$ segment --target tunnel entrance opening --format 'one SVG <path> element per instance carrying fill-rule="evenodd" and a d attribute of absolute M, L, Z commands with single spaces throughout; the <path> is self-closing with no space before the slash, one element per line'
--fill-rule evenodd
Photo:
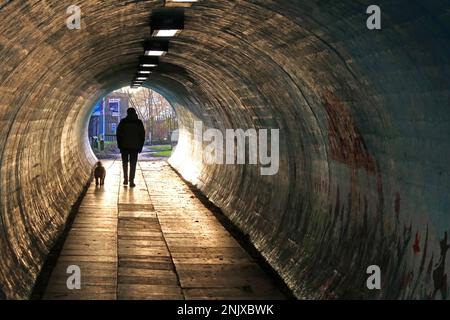
<path fill-rule="evenodd" d="M 175 150 L 178 142 L 178 122 L 176 112 L 164 96 L 150 89 L 144 88 L 140 88 L 136 89 L 128 87 L 124 87 L 109 93 L 100 99 L 93 107 L 92 112 L 90 116 L 87 134 L 92 151 L 98 159 L 116 159 L 119 155 L 120 151 L 118 148 L 116 135 L 118 126 L 121 120 L 126 117 L 128 108 L 133 108 L 137 111 L 138 118 L 142 120 L 146 132 L 144 149 L 139 158 L 148 160 L 165 159 L 170 157 Z"/>

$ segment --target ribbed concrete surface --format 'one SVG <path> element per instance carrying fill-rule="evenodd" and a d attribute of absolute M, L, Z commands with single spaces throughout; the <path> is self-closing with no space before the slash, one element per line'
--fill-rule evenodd
<path fill-rule="evenodd" d="M 186 30 L 171 44 L 171 52 L 150 85 L 167 96 L 177 110 L 183 130 L 180 145 L 172 163 L 184 176 L 197 184 L 251 240 L 299 297 L 434 298 L 446 297 L 449 263 L 447 258 L 450 202 L 449 196 L 450 116 L 449 110 L 450 12 L 448 1 L 377 1 L 383 12 L 383 31 L 369 31 L 365 26 L 367 1 L 253 0 L 202 1 L 186 11 Z M 48 251 L 65 221 L 69 209 L 86 182 L 93 159 L 85 135 L 89 108 L 103 93 L 129 83 L 142 50 L 142 41 L 148 37 L 148 20 L 152 9 L 160 7 L 164 1 L 78 1 L 83 13 L 82 30 L 72 32 L 65 27 L 66 9 L 72 1 L 1 1 L 0 10 L 0 146 L 1 156 L 0 283 L 7 298 L 27 298 Z M 208 126 L 222 128 L 281 127 L 281 165 L 279 175 L 262 178 L 254 166 L 204 166 L 192 152 L 192 122 L 200 118 Z M 383 271 L 382 291 L 368 291 L 365 286 L 367 265 L 378 264 Z"/>

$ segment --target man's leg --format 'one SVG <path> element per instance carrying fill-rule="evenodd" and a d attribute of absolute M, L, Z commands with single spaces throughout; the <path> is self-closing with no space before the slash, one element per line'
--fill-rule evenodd
<path fill-rule="evenodd" d="M 130 153 L 130 186 L 135 186 L 134 182 L 136 169 L 138 156 L 138 152 L 134 152 Z"/>
<path fill-rule="evenodd" d="M 128 184 L 128 160 L 129 154 L 125 152 L 121 153 L 123 169 L 124 180 L 123 184 L 126 185 Z"/>

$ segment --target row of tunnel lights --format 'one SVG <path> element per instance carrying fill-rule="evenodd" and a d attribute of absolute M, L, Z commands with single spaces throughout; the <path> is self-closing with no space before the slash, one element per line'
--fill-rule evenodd
<path fill-rule="evenodd" d="M 144 44 L 144 55 L 139 58 L 139 66 L 136 74 L 133 79 L 131 87 L 134 88 L 140 88 L 144 82 L 148 80 L 153 68 L 157 67 L 159 64 L 159 58 L 168 52 L 169 44 L 169 40 L 167 39 L 177 36 L 184 28 L 184 11 L 168 10 L 157 12 L 153 12 L 151 19 L 151 39 Z M 200 1 L 198 0 L 166 0 L 166 7 L 169 2 L 173 7 L 178 4 L 182 6 L 191 4 Z"/>

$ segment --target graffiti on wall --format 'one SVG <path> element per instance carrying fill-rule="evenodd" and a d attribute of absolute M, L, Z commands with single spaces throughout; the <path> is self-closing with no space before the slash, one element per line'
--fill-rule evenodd
<path fill-rule="evenodd" d="M 345 164 L 352 168 L 357 169 L 361 168 L 373 173 L 376 171 L 374 158 L 369 153 L 362 137 L 350 113 L 342 102 L 331 92 L 326 92 L 324 96 L 325 104 L 324 104 L 328 122 L 328 136 L 331 155 L 332 159 Z"/>
<path fill-rule="evenodd" d="M 450 245 L 447 231 L 443 235 L 435 234 L 427 223 L 419 225 L 406 220 L 412 213 L 402 216 L 402 199 L 400 190 L 388 195 L 383 187 L 383 176 L 378 163 L 369 151 L 347 107 L 328 91 L 324 96 L 324 106 L 328 122 L 329 153 L 332 159 L 348 168 L 348 184 L 335 185 L 334 203 L 329 205 L 328 216 L 317 215 L 315 219 L 320 219 L 315 228 L 307 231 L 310 235 L 305 243 L 305 256 L 309 256 L 313 261 L 304 260 L 299 266 L 303 280 L 311 285 L 312 290 L 304 293 L 319 298 L 333 299 L 337 297 L 342 298 L 391 299 L 449 299 L 448 275 L 446 269 L 448 265 L 446 258 Z M 365 285 L 366 267 L 374 264 L 380 266 L 383 275 L 381 290 L 368 291 Z M 364 176 L 364 171 L 367 175 L 366 182 L 368 188 L 376 191 L 375 201 L 368 201 L 374 197 L 366 194 L 368 189 L 361 188 L 356 177 Z M 353 285 L 360 282 L 359 288 Z"/>

